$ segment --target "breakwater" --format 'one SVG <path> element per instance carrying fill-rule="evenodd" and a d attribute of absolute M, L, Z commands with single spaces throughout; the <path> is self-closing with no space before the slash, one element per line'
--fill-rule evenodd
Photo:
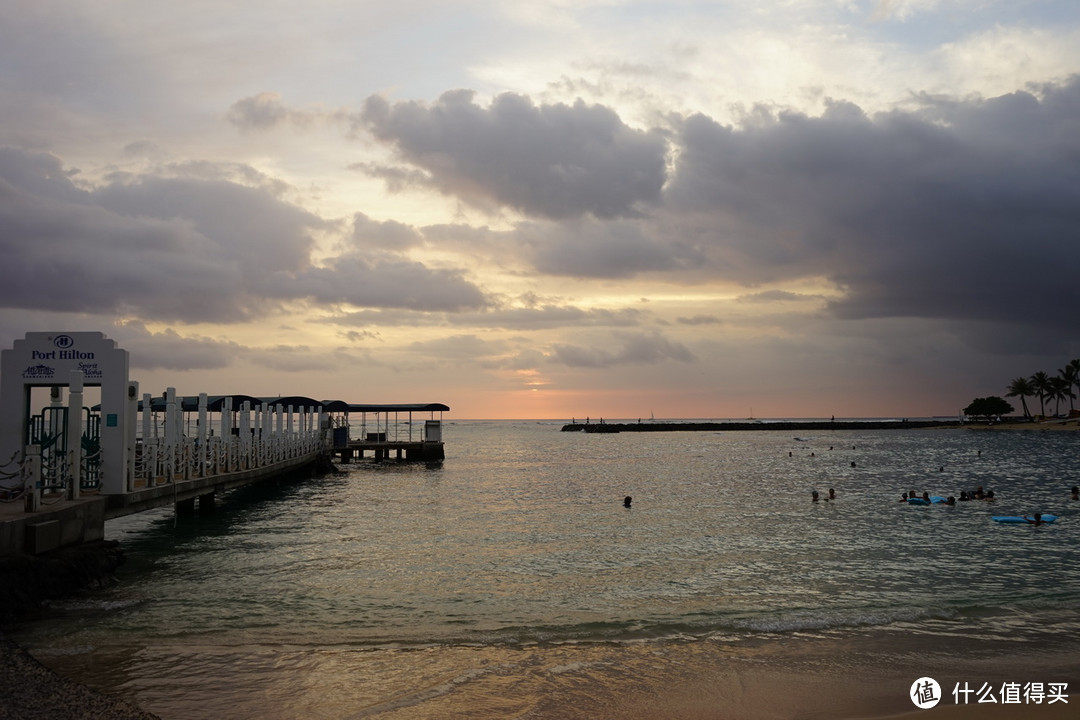
<path fill-rule="evenodd" d="M 963 424 L 959 420 L 945 419 L 927 420 L 839 421 L 811 421 L 679 422 L 593 423 L 572 423 L 561 426 L 563 432 L 607 433 L 632 432 L 721 431 L 816 431 L 841 430 L 918 429 L 940 427 L 959 427 Z"/>

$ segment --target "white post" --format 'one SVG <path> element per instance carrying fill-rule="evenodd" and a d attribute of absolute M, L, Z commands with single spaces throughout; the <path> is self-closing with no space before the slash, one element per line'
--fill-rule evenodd
<path fill-rule="evenodd" d="M 134 492 L 136 448 L 136 435 L 138 411 L 138 396 L 139 386 L 138 382 L 132 381 L 128 383 L 127 400 L 124 417 L 125 449 L 127 460 L 125 470 L 125 487 L 128 492 Z"/>
<path fill-rule="evenodd" d="M 142 430 L 142 462 L 143 471 L 146 477 L 146 488 L 153 487 L 154 479 L 157 475 L 157 445 L 153 440 L 156 430 L 152 408 L 152 396 L 148 393 L 143 393 Z"/>
<path fill-rule="evenodd" d="M 290 458 L 295 456 L 296 437 L 294 431 L 294 407 L 290 404 L 287 409 L 287 419 L 286 423 L 287 427 L 288 443 L 288 451 L 287 453 Z"/>
<path fill-rule="evenodd" d="M 198 450 L 197 457 L 199 470 L 198 471 L 198 477 L 205 477 L 207 464 L 207 448 L 209 437 L 208 424 L 207 426 L 208 416 L 207 409 L 208 399 L 206 393 L 200 393 L 198 411 L 199 415 L 198 420 Z"/>
<path fill-rule="evenodd" d="M 250 401 L 244 401 L 241 405 L 241 409 L 238 423 L 240 439 L 240 444 L 243 460 L 240 469 L 248 469 L 250 466 L 250 444 L 251 438 L 250 429 Z"/>
<path fill-rule="evenodd" d="M 222 441 L 224 445 L 225 459 L 225 472 L 231 472 L 233 468 L 231 460 L 232 456 L 233 441 L 232 436 L 232 398 L 230 397 L 224 399 L 222 411 L 221 427 Z"/>
<path fill-rule="evenodd" d="M 35 444 L 24 447 L 23 476 L 24 488 L 28 490 L 25 502 L 25 511 L 30 512 L 36 512 L 40 510 L 41 504 L 41 447 Z"/>
<path fill-rule="evenodd" d="M 284 409 L 280 404 L 276 406 L 276 423 L 275 462 L 284 459 L 284 450 L 287 439 L 283 437 L 283 413 Z"/>
<path fill-rule="evenodd" d="M 71 484 L 70 496 L 72 500 L 79 499 L 81 487 L 82 435 L 83 386 L 84 378 L 82 371 L 75 370 L 70 373 L 67 439 L 69 476 Z"/>
<path fill-rule="evenodd" d="M 164 431 L 165 455 L 167 467 L 167 481 L 171 483 L 175 481 L 175 459 L 176 447 L 175 443 L 176 433 L 176 414 L 175 387 L 166 389 L 165 398 L 166 407 L 164 418 Z"/>

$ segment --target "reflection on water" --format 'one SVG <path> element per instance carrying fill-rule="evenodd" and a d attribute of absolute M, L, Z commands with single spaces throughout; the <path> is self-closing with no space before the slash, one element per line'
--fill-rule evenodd
<path fill-rule="evenodd" d="M 123 541 L 130 560 L 116 589 L 59 607 L 57 616 L 19 629 L 15 636 L 40 657 L 94 685 L 121 691 L 163 717 L 443 717 L 453 707 L 484 717 L 509 717 L 529 710 L 541 718 L 551 698 L 569 699 L 578 711 L 610 706 L 642 684 L 654 691 L 725 660 L 744 662 L 777 638 L 863 639 L 875 654 L 900 653 L 906 642 L 968 655 L 1004 646 L 1032 648 L 1076 634 L 1080 591 L 1074 564 L 1080 517 L 1066 490 L 1077 482 L 1075 434 L 898 431 L 818 433 L 799 442 L 781 433 L 562 434 L 554 424 L 458 422 L 445 427 L 448 459 L 439 465 L 357 464 L 344 474 L 296 484 L 243 489 L 230 495 L 215 514 L 176 521 L 169 510 L 111 521 L 108 532 Z M 999 502 L 917 507 L 896 502 L 905 490 L 955 496 L 979 486 L 995 490 Z M 989 516 L 1036 512 L 1060 514 L 1055 526 L 998 526 Z M 837 489 L 836 502 L 810 503 L 810 493 Z M 793 661 L 789 646 L 769 665 Z"/>

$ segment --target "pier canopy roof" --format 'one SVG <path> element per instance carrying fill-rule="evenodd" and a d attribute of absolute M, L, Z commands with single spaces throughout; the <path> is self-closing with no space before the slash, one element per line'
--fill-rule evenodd
<path fill-rule="evenodd" d="M 450 409 L 447 405 L 440 403 L 417 403 L 415 404 L 350 404 L 347 412 L 354 413 L 360 412 L 367 413 L 413 412 L 438 412 L 449 411 Z"/>
<path fill-rule="evenodd" d="M 316 400 L 305 396 L 259 397 L 240 394 L 230 395 L 207 395 L 207 409 L 211 412 L 222 412 L 227 398 L 232 398 L 232 409 L 237 411 L 246 400 L 254 408 L 261 405 L 265 408 L 280 406 L 287 407 L 292 406 L 296 411 L 304 408 L 321 407 L 324 412 L 335 413 L 381 413 L 404 412 L 441 412 L 451 410 L 447 405 L 439 403 L 389 404 L 354 404 L 339 400 Z M 196 412 L 199 408 L 199 396 L 177 396 L 176 401 L 183 412 Z M 151 411 L 160 412 L 166 411 L 166 401 L 162 396 L 156 396 L 151 399 Z M 138 410 L 144 409 L 141 399 L 138 404 Z"/>
<path fill-rule="evenodd" d="M 232 405 L 234 410 L 238 410 L 244 401 L 249 401 L 253 407 L 264 403 L 261 399 L 253 396 L 238 394 L 231 395 L 207 395 L 207 409 L 212 412 L 221 412 L 227 398 L 233 398 Z M 176 402 L 184 412 L 194 412 L 199 410 L 199 396 L 176 396 Z M 151 411 L 162 412 L 167 409 L 167 404 L 164 398 L 160 396 L 151 397 Z M 139 411 L 143 410 L 143 403 L 140 399 L 138 406 Z"/>

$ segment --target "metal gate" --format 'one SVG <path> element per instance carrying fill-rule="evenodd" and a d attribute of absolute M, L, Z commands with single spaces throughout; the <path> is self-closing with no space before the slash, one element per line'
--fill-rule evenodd
<path fill-rule="evenodd" d="M 43 492 L 58 492 L 68 488 L 73 473 L 69 465 L 69 451 L 68 426 L 69 408 L 62 406 L 44 407 L 41 414 L 30 416 L 28 432 L 29 444 L 40 446 L 41 452 L 41 488 Z M 80 489 L 92 490 L 100 488 L 101 447 L 100 440 L 100 414 L 92 411 L 84 406 L 81 438 L 81 456 Z"/>

